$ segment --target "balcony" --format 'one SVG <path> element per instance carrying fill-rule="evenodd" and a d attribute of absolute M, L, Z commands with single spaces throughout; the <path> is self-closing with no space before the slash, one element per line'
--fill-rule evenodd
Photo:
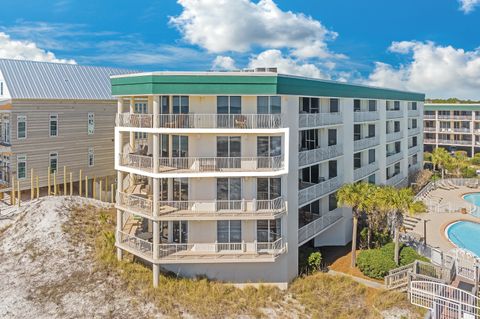
<path fill-rule="evenodd" d="M 276 218 L 277 216 L 286 212 L 286 204 L 284 198 L 280 197 L 269 200 L 244 200 L 200 200 L 178 201 L 159 201 L 158 216 L 153 217 L 153 201 L 150 196 L 139 194 L 131 194 L 123 192 L 117 192 L 117 208 L 128 211 L 146 218 L 162 220 L 186 220 L 192 218 L 196 220 L 216 220 L 224 218 L 259 219 L 263 218 L 268 219 Z"/>
<path fill-rule="evenodd" d="M 149 128 L 162 128 L 185 129 L 272 129 L 283 128 L 282 114 L 162 114 L 155 117 L 151 114 L 140 114 L 122 113 L 117 115 L 116 125 L 120 127 Z"/>
<path fill-rule="evenodd" d="M 438 144 L 442 144 L 457 145 L 463 145 L 470 146 L 472 145 L 472 141 L 464 140 L 454 140 L 438 139 Z M 425 144 L 425 141 L 424 142 Z"/>
<path fill-rule="evenodd" d="M 437 116 L 433 115 L 424 114 L 423 118 L 426 119 L 430 120 L 434 120 L 436 117 Z"/>
<path fill-rule="evenodd" d="M 386 185 L 391 186 L 395 186 L 401 182 L 406 178 L 401 175 L 403 174 L 398 173 L 394 175 L 387 179 L 386 184 Z"/>
<path fill-rule="evenodd" d="M 374 136 L 372 137 L 368 137 L 357 140 L 354 141 L 354 151 L 358 151 L 376 146 L 379 144 L 379 138 L 378 136 Z"/>
<path fill-rule="evenodd" d="M 360 167 L 356 169 L 354 169 L 354 181 L 356 181 L 365 178 L 373 173 L 379 169 L 378 161 L 377 163 L 376 161 Z"/>
<path fill-rule="evenodd" d="M 282 170 L 284 166 L 283 156 L 274 156 L 270 157 L 185 157 L 159 158 L 158 163 L 158 173 L 195 173 L 218 172 L 249 172 L 256 171 L 265 172 Z M 153 157 L 127 153 L 120 154 L 119 163 L 122 166 L 140 170 L 152 173 L 154 164 Z"/>
<path fill-rule="evenodd" d="M 470 134 L 474 131 L 472 129 L 468 128 L 453 128 L 453 132 L 456 133 L 466 134 Z"/>
<path fill-rule="evenodd" d="M 255 241 L 251 242 L 227 243 L 210 242 L 202 243 L 162 243 L 157 245 L 157 256 L 153 256 L 153 243 L 138 237 L 134 234 L 124 231 L 117 231 L 117 246 L 145 259 L 155 263 L 201 263 L 224 262 L 249 262 L 256 261 L 273 262 L 280 255 L 286 252 L 288 246 L 282 237 L 273 242 L 259 242 Z"/>
<path fill-rule="evenodd" d="M 414 110 L 409 109 L 408 112 L 408 116 L 411 117 L 419 117 L 420 115 L 420 111 L 418 109 Z"/>
<path fill-rule="evenodd" d="M 403 132 L 399 131 L 400 132 L 394 132 L 386 134 L 386 141 L 389 142 L 395 141 L 403 138 Z"/>
<path fill-rule="evenodd" d="M 321 147 L 317 149 L 301 151 L 299 153 L 299 166 L 303 166 L 323 161 L 343 155 L 343 145 L 334 145 L 326 147 Z"/>
<path fill-rule="evenodd" d="M 426 139 L 428 138 L 424 139 L 424 144 L 436 144 L 436 139 Z"/>
<path fill-rule="evenodd" d="M 336 209 L 328 212 L 306 225 L 302 227 L 298 230 L 298 245 L 301 246 L 306 242 L 317 236 L 322 232 L 342 218 L 342 211 L 341 207 Z"/>
<path fill-rule="evenodd" d="M 354 112 L 354 122 L 364 122 L 375 121 L 379 120 L 379 113 L 375 111 L 357 111 L 359 112 Z"/>
<path fill-rule="evenodd" d="M 408 130 L 408 134 L 409 136 L 416 135 L 420 134 L 421 132 L 420 133 L 420 128 L 418 127 L 414 128 L 409 128 Z"/>
<path fill-rule="evenodd" d="M 387 119 L 402 118 L 403 116 L 403 111 L 401 110 L 388 110 L 387 109 L 386 114 Z"/>
<path fill-rule="evenodd" d="M 399 151 L 401 152 L 387 154 L 386 161 L 387 165 L 390 165 L 399 161 L 403 158 L 403 152 Z"/>
<path fill-rule="evenodd" d="M 324 113 L 303 113 L 299 114 L 299 128 L 309 128 L 325 126 L 343 124 L 343 118 L 342 113 L 338 112 L 332 113 L 326 112 Z"/>
<path fill-rule="evenodd" d="M 300 186 L 299 193 L 299 200 L 298 198 L 299 206 L 313 200 L 317 199 L 329 193 L 334 191 L 340 187 L 342 183 L 342 179 L 338 176 L 331 179 L 315 184 L 302 182 Z"/>
<path fill-rule="evenodd" d="M 437 130 L 437 128 L 435 127 L 424 127 L 424 132 L 436 132 Z"/>
<path fill-rule="evenodd" d="M 410 156 L 418 153 L 422 151 L 422 147 L 421 149 L 420 145 L 415 145 L 417 146 L 413 146 L 408 149 L 408 155 Z"/>

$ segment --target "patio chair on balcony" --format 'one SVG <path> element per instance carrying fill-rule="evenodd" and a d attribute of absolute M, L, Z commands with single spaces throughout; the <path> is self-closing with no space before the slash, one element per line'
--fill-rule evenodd
<path fill-rule="evenodd" d="M 235 129 L 236 128 L 246 128 L 247 126 L 247 120 L 246 116 L 236 116 L 234 120 Z"/>

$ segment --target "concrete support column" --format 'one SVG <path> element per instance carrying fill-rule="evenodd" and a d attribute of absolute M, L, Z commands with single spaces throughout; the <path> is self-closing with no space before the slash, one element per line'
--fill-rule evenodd
<path fill-rule="evenodd" d="M 120 242 L 119 233 L 122 229 L 123 221 L 123 213 L 121 210 L 117 209 L 117 214 L 116 227 L 117 233 L 115 234 L 116 236 L 116 240 L 117 244 Z M 123 183 L 124 173 L 120 171 L 117 171 L 117 187 L 118 191 L 123 191 Z M 123 257 L 123 250 L 117 247 L 117 258 L 120 262 L 121 261 Z M 117 200 L 118 202 L 118 197 Z"/>
<path fill-rule="evenodd" d="M 130 132 L 130 138 L 129 143 L 131 151 L 134 151 L 135 149 L 135 132 Z M 130 100 L 129 111 L 132 115 L 133 114 L 135 110 L 135 98 L 133 97 L 132 96 Z"/>

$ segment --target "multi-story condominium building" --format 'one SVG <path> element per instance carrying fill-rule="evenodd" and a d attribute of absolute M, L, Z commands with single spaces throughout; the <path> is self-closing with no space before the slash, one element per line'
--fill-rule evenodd
<path fill-rule="evenodd" d="M 430 104 L 425 104 L 424 117 L 424 145 L 425 151 L 431 151 L 437 147 L 443 147 L 450 151 L 466 151 L 470 157 L 480 150 L 480 104 Z"/>
<path fill-rule="evenodd" d="M 20 182 L 20 190 L 31 189 L 31 168 L 39 181 L 39 188 L 47 185 L 49 167 L 52 174 L 63 175 L 63 166 L 67 167 L 69 172 L 73 172 L 73 179 L 76 183 L 79 178 L 79 171 L 83 170 L 84 176 L 97 177 L 114 176 L 113 155 L 114 122 L 116 110 L 116 100 L 111 96 L 110 76 L 127 72 L 119 69 L 16 60 L 0 59 L 0 181 L 3 186 L 3 191 L 8 190 L 12 180 Z M 59 175 L 58 183 L 63 182 Z"/>
<path fill-rule="evenodd" d="M 270 72 L 161 72 L 112 77 L 112 92 L 119 99 L 115 133 L 115 165 L 118 180 L 116 245 L 119 259 L 125 250 L 153 264 L 154 284 L 158 284 L 160 267 L 185 276 L 206 275 L 211 278 L 237 283 L 260 282 L 285 285 L 298 274 L 298 247 L 308 242 L 317 245 L 345 245 L 351 241 L 351 210 L 337 207 L 336 192 L 343 183 L 362 181 L 391 185 L 403 185 L 410 171 L 419 169 L 423 160 L 422 134 L 423 94 L 354 85 L 278 74 Z"/>

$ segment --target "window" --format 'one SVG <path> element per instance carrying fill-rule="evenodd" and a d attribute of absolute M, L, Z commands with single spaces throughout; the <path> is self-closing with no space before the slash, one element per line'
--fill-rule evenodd
<path fill-rule="evenodd" d="M 277 198 L 281 196 L 281 178 L 258 178 L 257 181 L 257 200 L 272 200 Z"/>
<path fill-rule="evenodd" d="M 300 104 L 301 102 L 300 109 L 300 113 L 319 113 L 319 99 L 317 98 L 312 98 L 302 97 L 304 98 L 300 98 Z"/>
<path fill-rule="evenodd" d="M 54 137 L 58 136 L 58 115 L 56 114 L 50 114 L 49 125 L 49 135 L 50 137 Z"/>
<path fill-rule="evenodd" d="M 335 129 L 328 129 L 328 146 L 337 145 L 337 130 Z"/>
<path fill-rule="evenodd" d="M 339 99 L 335 99 L 334 98 L 330 99 L 330 106 L 329 104 L 330 108 L 330 113 L 338 113 L 339 111 Z"/>
<path fill-rule="evenodd" d="M 368 183 L 375 184 L 376 182 L 376 176 L 377 175 L 373 174 L 369 176 L 368 179 Z"/>
<path fill-rule="evenodd" d="M 49 154 L 49 161 L 50 171 L 51 173 L 55 173 L 57 171 L 58 163 L 58 154 L 57 152 L 53 152 Z"/>
<path fill-rule="evenodd" d="M 187 221 L 173 221 L 173 242 L 176 243 L 187 243 L 188 241 L 188 225 Z"/>
<path fill-rule="evenodd" d="M 257 242 L 274 242 L 281 238 L 281 219 L 278 219 L 272 220 L 257 220 Z"/>
<path fill-rule="evenodd" d="M 241 114 L 241 97 L 239 96 L 217 96 L 217 113 L 220 114 Z"/>
<path fill-rule="evenodd" d="M 329 195 L 328 200 L 329 211 L 335 210 L 338 207 L 337 202 L 337 194 L 336 192 Z"/>
<path fill-rule="evenodd" d="M 412 129 L 418 128 L 417 127 L 417 119 L 412 119 Z"/>
<path fill-rule="evenodd" d="M 23 115 L 19 115 L 18 117 L 17 115 L 17 139 L 25 139 L 27 136 L 27 117 Z"/>
<path fill-rule="evenodd" d="M 189 112 L 189 96 L 173 96 L 173 114 L 188 114 Z"/>
<path fill-rule="evenodd" d="M 375 100 L 369 100 L 368 103 L 369 107 L 369 111 L 371 112 L 375 112 L 377 109 L 377 101 Z"/>
<path fill-rule="evenodd" d="M 87 118 L 87 131 L 88 135 L 93 135 L 95 130 L 95 123 L 94 114 L 93 112 L 89 112 Z"/>
<path fill-rule="evenodd" d="M 369 149 L 368 152 L 368 163 L 370 164 L 374 162 L 375 162 L 376 158 L 375 149 Z"/>
<path fill-rule="evenodd" d="M 174 135 L 172 137 L 172 157 L 188 157 L 188 136 L 184 136 Z"/>
<path fill-rule="evenodd" d="M 336 160 L 332 160 L 328 162 L 328 173 L 329 179 L 331 179 L 337 177 L 337 162 Z"/>
<path fill-rule="evenodd" d="M 258 96 L 257 99 L 257 113 L 260 114 L 277 114 L 281 113 L 281 100 L 280 96 Z"/>
<path fill-rule="evenodd" d="M 225 210 L 239 209 L 241 208 L 242 190 L 242 182 L 241 178 L 217 178 L 217 210 L 227 209 Z"/>
<path fill-rule="evenodd" d="M 361 100 L 357 99 L 354 99 L 354 112 L 358 112 L 361 111 Z"/>
<path fill-rule="evenodd" d="M 300 149 L 303 150 L 311 150 L 315 149 L 319 147 L 319 143 L 318 130 L 312 129 L 310 130 L 302 130 L 300 133 L 300 139 L 301 137 L 300 145 Z"/>
<path fill-rule="evenodd" d="M 173 200 L 176 201 L 188 201 L 188 178 L 174 178 L 173 181 Z M 166 185 L 168 188 L 168 184 Z M 168 183 L 168 179 L 167 182 Z"/>
<path fill-rule="evenodd" d="M 354 141 L 362 139 L 361 138 L 361 128 L 360 124 L 354 124 Z"/>
<path fill-rule="evenodd" d="M 258 162 L 258 168 L 267 168 L 271 165 L 271 161 L 270 157 L 277 157 L 282 155 L 282 143 L 281 145 L 282 140 L 280 136 L 257 136 L 257 156 L 259 157 Z"/>
<path fill-rule="evenodd" d="M 93 147 L 89 147 L 91 148 L 88 148 L 88 165 L 89 167 L 93 167 L 94 165 L 94 151 Z"/>
<path fill-rule="evenodd" d="M 161 111 L 160 109 L 161 114 L 168 114 L 170 113 L 169 106 L 169 97 L 167 96 L 162 96 L 161 99 Z"/>
<path fill-rule="evenodd" d="M 149 113 L 147 111 L 147 109 L 148 107 L 146 102 L 138 102 L 134 104 L 134 113 L 143 114 Z"/>
<path fill-rule="evenodd" d="M 220 243 L 239 243 L 242 241 L 241 226 L 241 220 L 222 220 L 217 222 L 217 241 Z"/>
<path fill-rule="evenodd" d="M 17 158 L 17 178 L 20 179 L 25 179 L 27 176 L 27 170 L 26 155 L 18 155 Z"/>
<path fill-rule="evenodd" d="M 353 162 L 354 165 L 354 169 L 357 169 L 361 167 L 361 152 L 356 152 L 358 153 L 354 153 Z"/>
<path fill-rule="evenodd" d="M 374 137 L 375 135 L 375 124 L 369 124 L 368 127 L 368 135 L 369 139 L 370 137 Z"/>
<path fill-rule="evenodd" d="M 400 110 L 400 101 L 394 101 L 394 110 Z"/>
<path fill-rule="evenodd" d="M 4 95 L 3 94 L 3 82 L 0 82 L 0 96 Z"/>
<path fill-rule="evenodd" d="M 417 102 L 412 102 L 412 110 L 417 110 Z"/>

